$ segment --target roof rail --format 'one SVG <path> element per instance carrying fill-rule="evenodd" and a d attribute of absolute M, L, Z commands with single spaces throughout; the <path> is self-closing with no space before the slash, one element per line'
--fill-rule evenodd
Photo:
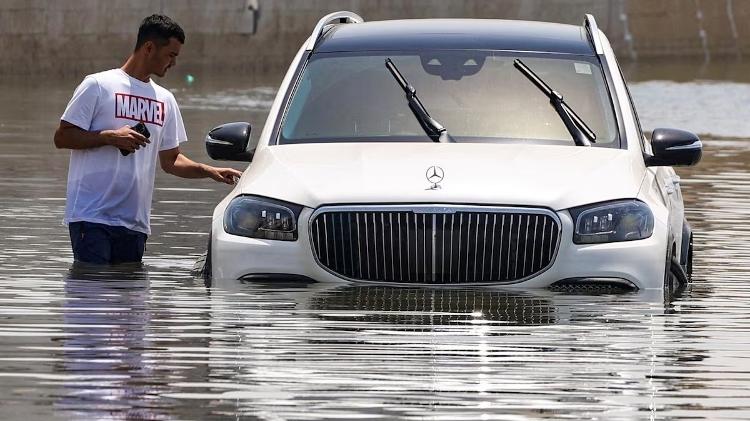
<path fill-rule="evenodd" d="M 594 16 L 590 14 L 586 14 L 584 20 L 583 25 L 587 33 L 587 35 L 594 48 L 597 55 L 601 55 L 604 53 L 602 43 L 600 37 L 599 30 Z"/>
<path fill-rule="evenodd" d="M 306 46 L 306 50 L 310 51 L 313 50 L 318 41 L 322 35 L 325 27 L 330 24 L 341 23 L 363 23 L 364 19 L 355 13 L 347 11 L 339 11 L 327 15 L 320 19 L 316 25 Z"/>

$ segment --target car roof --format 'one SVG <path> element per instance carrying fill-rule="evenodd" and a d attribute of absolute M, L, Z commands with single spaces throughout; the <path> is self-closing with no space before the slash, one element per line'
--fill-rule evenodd
<path fill-rule="evenodd" d="M 499 50 L 538 52 L 583 55 L 596 55 L 582 26 L 553 23 L 511 20 L 471 19 L 411 19 L 407 20 L 375 21 L 355 24 L 341 24 L 333 25 L 323 35 L 316 45 L 315 52 L 392 51 L 451 49 Z"/>

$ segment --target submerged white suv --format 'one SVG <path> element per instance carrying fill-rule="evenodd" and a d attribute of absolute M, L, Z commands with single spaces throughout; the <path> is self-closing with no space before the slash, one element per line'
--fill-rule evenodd
<path fill-rule="evenodd" d="M 650 140 L 643 137 L 633 103 L 608 40 L 588 14 L 582 26 L 520 21 L 440 19 L 367 22 L 352 12 L 337 12 L 322 18 L 293 61 L 281 85 L 257 145 L 249 145 L 250 124 L 234 122 L 212 129 L 205 142 L 211 158 L 252 161 L 233 191 L 215 207 L 206 270 L 215 279 L 302 279 L 389 284 L 489 285 L 537 287 L 607 283 L 639 289 L 663 288 L 669 275 L 685 282 L 691 272 L 692 234 L 684 215 L 679 180 L 671 166 L 696 164 L 702 155 L 702 144 L 695 134 L 673 129 L 655 129 Z"/>

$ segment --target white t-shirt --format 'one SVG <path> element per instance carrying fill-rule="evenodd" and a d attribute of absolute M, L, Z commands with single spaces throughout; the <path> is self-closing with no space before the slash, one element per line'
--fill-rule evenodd
<path fill-rule="evenodd" d="M 179 109 L 172 93 L 152 81 L 147 83 L 132 77 L 119 68 L 87 76 L 76 89 L 61 119 L 87 131 L 117 129 L 125 125 L 133 126 L 142 120 L 149 130 L 151 143 L 124 157 L 116 147 L 109 146 L 71 151 L 67 188 L 67 198 L 64 224 L 79 221 L 85 221 L 124 227 L 150 235 L 150 214 L 156 166 L 159 151 L 172 149 L 188 139 Z"/>

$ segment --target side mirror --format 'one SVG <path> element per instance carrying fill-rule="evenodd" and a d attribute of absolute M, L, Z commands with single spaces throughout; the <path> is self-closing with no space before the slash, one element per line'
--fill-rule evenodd
<path fill-rule="evenodd" d="M 254 150 L 247 151 L 248 144 L 250 137 L 251 127 L 249 123 L 241 122 L 235 122 L 221 125 L 214 128 L 207 134 L 205 141 L 206 149 L 208 154 L 212 159 L 219 160 L 243 161 L 248 162 L 252 161 Z"/>
<path fill-rule="evenodd" d="M 702 143 L 697 135 L 687 131 L 672 129 L 659 128 L 654 130 L 652 134 L 651 144 L 653 152 L 653 156 L 645 156 L 645 162 L 646 166 L 691 166 L 696 164 L 700 161 L 702 154 Z"/>

